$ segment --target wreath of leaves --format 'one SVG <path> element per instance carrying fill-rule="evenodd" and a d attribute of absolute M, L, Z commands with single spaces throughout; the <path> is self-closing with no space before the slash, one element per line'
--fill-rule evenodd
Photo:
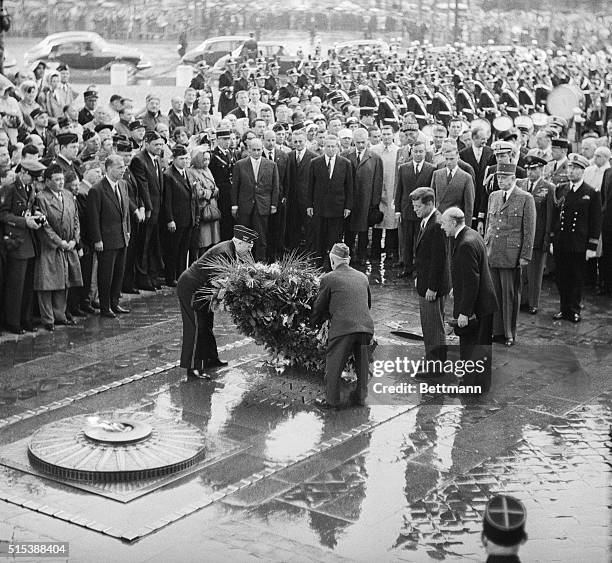
<path fill-rule="evenodd" d="M 253 338 L 257 344 L 263 345 L 271 354 L 275 363 L 283 361 L 288 365 L 323 374 L 325 367 L 325 349 L 327 341 L 327 321 L 320 330 L 310 326 L 311 309 L 318 292 L 321 270 L 312 266 L 310 255 L 293 250 L 278 261 L 271 264 L 264 264 L 248 259 L 233 259 L 223 256 L 212 258 L 203 265 L 214 274 L 209 285 L 196 292 L 194 299 L 194 308 L 210 306 L 213 311 L 223 309 L 229 312 L 240 333 Z"/>

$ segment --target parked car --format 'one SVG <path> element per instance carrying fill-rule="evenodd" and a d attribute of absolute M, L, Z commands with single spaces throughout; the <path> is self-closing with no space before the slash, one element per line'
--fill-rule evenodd
<path fill-rule="evenodd" d="M 75 69 L 97 70 L 107 68 L 113 63 L 125 63 L 135 71 L 145 70 L 151 67 L 151 63 L 144 60 L 142 54 L 137 50 L 117 44 L 109 43 L 98 34 L 93 32 L 62 32 L 48 36 L 24 54 L 25 62 L 29 65 L 38 60 L 50 63 L 63 63 Z"/>
<path fill-rule="evenodd" d="M 227 55 L 243 44 L 250 37 L 242 35 L 236 35 L 232 36 L 220 36 L 207 39 L 196 47 L 188 50 L 182 58 L 183 64 L 190 64 L 194 65 L 201 61 L 205 61 L 209 65 L 214 65 L 220 57 Z"/>
<path fill-rule="evenodd" d="M 289 69 L 298 65 L 301 59 L 295 55 L 290 54 L 284 44 L 276 41 L 263 40 L 258 42 L 258 57 L 263 57 L 268 62 L 277 61 L 279 65 L 279 74 L 285 74 Z M 213 71 L 214 74 L 221 74 L 224 70 L 226 61 L 230 56 L 241 61 L 246 53 L 244 46 L 244 42 L 233 51 L 229 54 L 222 57 L 214 64 Z M 256 65 L 252 67 L 255 69 Z"/>
<path fill-rule="evenodd" d="M 351 40 L 337 43 L 334 47 L 334 49 L 339 58 L 343 58 L 348 56 L 352 53 L 379 53 L 385 55 L 389 53 L 390 49 L 389 44 L 384 41 L 376 39 L 369 40 L 363 39 L 361 40 Z"/>

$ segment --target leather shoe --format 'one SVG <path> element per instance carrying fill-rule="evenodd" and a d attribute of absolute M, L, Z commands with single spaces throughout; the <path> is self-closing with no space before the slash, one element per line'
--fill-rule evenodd
<path fill-rule="evenodd" d="M 85 304 L 80 305 L 80 310 L 84 312 L 85 313 L 94 314 L 96 313 L 96 309 L 93 308 L 89 303 L 85 303 Z"/>
<path fill-rule="evenodd" d="M 43 328 L 49 332 L 53 332 L 55 328 L 53 324 L 45 324 Z"/>
<path fill-rule="evenodd" d="M 507 347 L 511 347 L 515 345 L 516 342 L 514 338 L 509 338 L 505 339 L 504 345 Z"/>
<path fill-rule="evenodd" d="M 570 322 L 575 323 L 579 323 L 581 320 L 581 315 L 577 313 L 571 313 L 566 317 Z"/>
<path fill-rule="evenodd" d="M 337 410 L 338 407 L 329 403 L 324 399 L 320 398 L 316 398 L 318 399 L 315 399 L 314 404 L 319 408 L 325 410 Z"/>
<path fill-rule="evenodd" d="M 166 281 L 165 284 L 168 287 L 176 287 L 177 285 L 177 281 L 173 281 L 175 280 L 171 281 Z"/>
<path fill-rule="evenodd" d="M 126 314 L 130 313 L 130 310 L 122 307 L 120 306 L 118 306 L 112 309 L 113 313 L 118 314 Z"/>
<path fill-rule="evenodd" d="M 70 312 L 73 317 L 85 317 L 87 316 L 86 312 L 85 312 L 79 308 L 75 308 Z"/>
<path fill-rule="evenodd" d="M 67 316 L 65 320 L 57 320 L 55 321 L 55 325 L 64 326 L 71 326 L 76 324 L 75 320 Z"/>
<path fill-rule="evenodd" d="M 206 374 L 201 373 L 199 370 L 195 369 L 187 369 L 187 377 L 189 378 L 202 379 L 209 380 L 212 378 Z"/>
<path fill-rule="evenodd" d="M 204 362 L 204 367 L 207 368 L 217 368 L 224 367 L 228 365 L 228 362 L 220 360 L 221 359 L 217 358 L 215 359 L 210 359 Z"/>
<path fill-rule="evenodd" d="M 101 308 L 100 305 L 99 301 L 95 300 L 94 299 L 91 303 L 92 308 L 100 310 L 99 309 Z"/>
<path fill-rule="evenodd" d="M 561 320 L 565 318 L 565 316 L 564 312 L 559 311 L 561 312 L 556 313 L 552 316 L 553 320 Z"/>
<path fill-rule="evenodd" d="M 527 311 L 529 314 L 534 315 L 538 313 L 538 309 L 535 307 L 529 307 Z"/>
<path fill-rule="evenodd" d="M 122 289 L 122 293 L 129 294 L 133 294 L 138 295 L 140 294 L 140 290 L 136 288 L 130 288 L 128 289 Z"/>
<path fill-rule="evenodd" d="M 113 319 L 117 318 L 116 314 L 112 311 L 108 310 L 110 311 L 101 311 L 100 314 L 101 317 L 111 318 Z"/>
<path fill-rule="evenodd" d="M 29 332 L 34 333 L 38 331 L 38 328 L 30 324 L 28 325 L 24 325 L 24 327 L 25 331 Z"/>
<path fill-rule="evenodd" d="M 163 286 L 162 284 L 158 282 L 158 283 L 153 284 L 153 286 L 155 289 L 156 290 L 161 290 Z"/>
<path fill-rule="evenodd" d="M 17 326 L 9 325 L 5 326 L 9 332 L 14 334 L 19 335 L 25 334 L 26 331 L 22 328 Z"/>

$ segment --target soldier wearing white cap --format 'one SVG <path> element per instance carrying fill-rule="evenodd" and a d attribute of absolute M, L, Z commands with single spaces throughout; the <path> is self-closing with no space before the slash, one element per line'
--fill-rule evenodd
<path fill-rule="evenodd" d="M 551 236 L 553 243 L 551 249 L 554 253 L 556 265 L 557 284 L 560 296 L 560 311 L 552 317 L 556 320 L 568 320 L 575 323 L 580 322 L 581 301 L 585 261 L 596 257 L 596 251 L 601 230 L 602 218 L 602 209 L 600 193 L 583 181 L 584 171 L 589 164 L 588 160 L 581 155 L 573 153 L 568 156 L 568 170 L 569 187 L 565 196 L 559 203 L 558 217 L 554 224 Z"/>
<path fill-rule="evenodd" d="M 332 271 L 322 276 L 318 296 L 313 306 L 311 320 L 313 324 L 320 325 L 324 320 L 329 319 L 329 327 L 326 360 L 325 382 L 326 388 L 326 399 L 317 401 L 318 406 L 325 408 L 336 408 L 340 406 L 340 391 L 341 375 L 351 354 L 355 357 L 355 368 L 357 375 L 357 387 L 351 398 L 354 403 L 363 405 L 367 397 L 368 369 L 367 348 L 374 332 L 374 324 L 369 311 L 371 307 L 371 297 L 368 279 L 365 274 L 350 267 L 350 249 L 343 243 L 335 243 L 329 254 Z"/>

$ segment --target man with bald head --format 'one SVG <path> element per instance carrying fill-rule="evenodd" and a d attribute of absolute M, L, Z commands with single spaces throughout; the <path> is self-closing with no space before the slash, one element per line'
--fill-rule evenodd
<path fill-rule="evenodd" d="M 255 247 L 255 258 L 259 261 L 265 261 L 267 252 L 267 238 L 269 217 L 277 212 L 279 202 L 280 186 L 278 166 L 274 161 L 262 157 L 263 145 L 260 139 L 255 138 L 248 142 L 248 156 L 238 161 L 234 167 L 232 177 L 231 200 L 231 208 L 232 216 L 241 224 L 256 231 L 259 235 Z"/>
<path fill-rule="evenodd" d="M 451 280 L 454 299 L 453 310 L 453 317 L 456 321 L 455 333 L 460 337 L 460 356 L 462 360 L 474 360 L 488 358 L 487 366 L 490 370 L 490 353 L 492 338 L 493 314 L 499 310 L 483 238 L 477 232 L 467 225 L 464 212 L 457 207 L 451 207 L 442 214 L 441 223 L 446 236 L 455 240 L 451 260 Z"/>

